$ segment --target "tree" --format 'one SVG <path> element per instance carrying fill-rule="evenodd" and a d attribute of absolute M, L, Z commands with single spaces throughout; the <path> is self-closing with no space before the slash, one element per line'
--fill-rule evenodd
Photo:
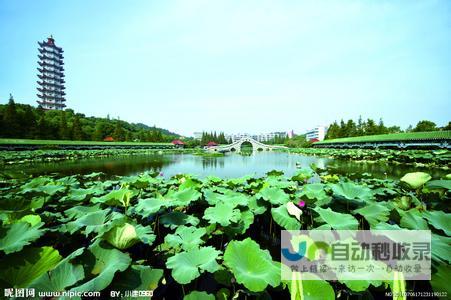
<path fill-rule="evenodd" d="M 125 139 L 125 133 L 123 128 L 122 125 L 119 120 L 117 120 L 115 129 L 113 133 L 113 138 L 118 141 L 124 141 Z"/>
<path fill-rule="evenodd" d="M 383 122 L 382 118 L 380 118 L 379 123 L 377 129 L 377 134 L 384 134 L 388 133 L 388 131 Z"/>
<path fill-rule="evenodd" d="M 96 125 L 95 130 L 93 134 L 93 135 L 92 139 L 96 141 L 101 141 L 107 136 L 105 123 L 103 122 L 98 122 Z"/>
<path fill-rule="evenodd" d="M 73 123 L 72 126 L 71 135 L 73 140 L 83 140 L 83 133 L 81 128 L 80 119 L 79 115 L 77 113 L 74 117 Z"/>
<path fill-rule="evenodd" d="M 21 124 L 21 137 L 28 138 L 32 138 L 35 136 L 37 129 L 37 124 L 36 117 L 33 111 L 31 106 L 27 105 L 26 105 L 23 112 L 20 124 Z"/>
<path fill-rule="evenodd" d="M 65 140 L 69 139 L 70 137 L 69 130 L 67 124 L 66 113 L 65 111 L 61 111 L 60 114 L 60 121 L 58 134 L 60 139 Z"/>
<path fill-rule="evenodd" d="M 362 118 L 360 115 L 356 126 L 356 136 L 361 136 L 365 134 L 365 125 L 366 125 L 362 119 Z"/>
<path fill-rule="evenodd" d="M 15 103 L 12 95 L 10 93 L 10 98 L 4 114 L 3 117 L 4 133 L 6 137 L 19 137 L 20 133 L 20 125 Z"/>
<path fill-rule="evenodd" d="M 448 122 L 448 124 L 441 129 L 445 130 L 451 130 L 451 122 Z"/>
<path fill-rule="evenodd" d="M 351 118 L 350 120 L 348 120 L 345 127 L 346 135 L 348 137 L 352 137 L 357 135 L 357 127 L 355 123 Z"/>
<path fill-rule="evenodd" d="M 326 134 L 326 135 L 325 139 L 334 139 L 339 137 L 340 133 L 340 127 L 335 120 L 334 123 L 331 124 Z"/>
<path fill-rule="evenodd" d="M 367 120 L 365 128 L 365 135 L 374 135 L 378 133 L 378 128 L 375 122 L 371 119 L 367 119 Z"/>
<path fill-rule="evenodd" d="M 413 132 L 418 132 L 433 131 L 437 130 L 436 124 L 434 122 L 426 120 L 421 120 L 423 121 L 419 121 L 416 126 L 413 130 Z"/>

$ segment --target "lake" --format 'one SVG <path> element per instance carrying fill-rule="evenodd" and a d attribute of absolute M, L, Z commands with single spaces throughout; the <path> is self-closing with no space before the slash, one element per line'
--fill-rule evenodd
<path fill-rule="evenodd" d="M 233 178 L 248 175 L 263 176 L 267 172 L 273 170 L 280 170 L 289 176 L 295 173 L 298 168 L 307 168 L 313 163 L 322 168 L 326 168 L 338 174 L 356 174 L 369 173 L 378 178 L 390 178 L 394 179 L 402 177 L 405 173 L 419 171 L 427 172 L 436 178 L 446 175 L 447 171 L 439 169 L 431 169 L 405 165 L 388 164 L 384 162 L 360 162 L 348 161 L 280 152 L 258 152 L 248 155 L 242 155 L 234 153 L 229 153 L 222 157 L 214 157 L 198 156 L 190 154 L 163 154 L 137 155 L 101 158 L 95 158 L 56 162 L 26 164 L 22 165 L 8 166 L 5 171 L 20 172 L 37 175 L 57 173 L 61 175 L 86 174 L 94 172 L 101 172 L 111 175 L 132 175 L 147 171 L 155 171 L 163 173 L 163 176 L 168 177 L 181 173 L 193 174 L 201 178 L 212 175 L 224 178 Z"/>

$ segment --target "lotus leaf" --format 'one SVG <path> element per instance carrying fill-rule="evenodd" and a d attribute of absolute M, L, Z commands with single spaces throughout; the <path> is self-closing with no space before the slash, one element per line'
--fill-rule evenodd
<path fill-rule="evenodd" d="M 259 191 L 258 196 L 262 197 L 264 200 L 268 201 L 272 204 L 275 205 L 284 204 L 288 202 L 289 200 L 289 195 L 285 193 L 282 189 L 271 187 L 266 187 L 262 189 Z"/>
<path fill-rule="evenodd" d="M 28 245 L 42 236 L 45 230 L 40 228 L 45 224 L 42 222 L 35 224 L 37 225 L 32 225 L 27 222 L 18 222 L 13 224 L 0 227 L 0 250 L 4 251 L 7 254 L 15 252 L 22 250 L 24 246 Z"/>
<path fill-rule="evenodd" d="M 409 186 L 414 189 L 416 189 L 422 186 L 432 178 L 429 174 L 422 172 L 414 172 L 412 173 L 408 173 L 403 176 L 400 180 L 400 181 L 405 183 Z"/>
<path fill-rule="evenodd" d="M 424 212 L 423 212 L 422 216 L 428 220 L 429 224 L 430 224 L 435 228 L 441 230 L 443 230 L 449 237 L 451 234 L 451 215 L 450 213 L 446 213 L 442 211 L 426 211 Z"/>
<path fill-rule="evenodd" d="M 56 266 L 61 259 L 61 257 L 57 250 L 56 250 L 51 247 L 44 247 L 40 248 L 28 247 L 23 250 L 9 255 L 0 261 L 0 279 L 9 284 L 9 286 L 17 288 L 22 288 L 26 287 L 35 280 Z"/>
<path fill-rule="evenodd" d="M 272 260 L 270 253 L 266 250 L 262 250 L 256 242 L 249 238 L 242 241 L 237 241 L 233 240 L 228 244 L 224 254 L 224 263 L 233 273 L 238 283 L 243 284 L 248 289 L 253 292 L 259 292 L 265 290 L 268 284 L 274 287 L 278 286 L 280 283 L 280 265 Z"/>
<path fill-rule="evenodd" d="M 152 232 L 152 230 L 149 226 L 145 227 L 138 225 L 134 225 L 127 223 L 122 223 L 124 224 L 117 225 L 104 234 L 103 238 L 115 247 L 122 250 L 131 247 L 139 241 L 149 245 L 152 244 L 156 237 Z"/>
<path fill-rule="evenodd" d="M 357 230 L 359 223 L 352 215 L 335 212 L 329 208 L 325 209 L 319 207 L 313 208 L 320 216 L 322 220 L 336 230 L 343 230 L 347 229 L 352 230 Z"/>
<path fill-rule="evenodd" d="M 150 266 L 138 265 L 133 265 L 123 272 L 117 274 L 113 282 L 114 289 L 121 291 L 140 290 L 155 290 L 158 286 L 160 281 L 163 276 L 163 269 L 154 269 Z"/>
<path fill-rule="evenodd" d="M 289 214 L 287 209 L 285 205 L 281 205 L 280 207 L 274 208 L 271 209 L 271 214 L 275 222 L 282 227 L 287 230 L 299 230 L 301 226 L 301 223 L 294 217 Z"/>
<path fill-rule="evenodd" d="M 344 182 L 346 183 L 331 184 L 330 186 L 335 196 L 341 197 L 347 200 L 351 200 L 359 202 L 368 202 L 374 198 L 372 191 L 368 187 L 359 185 L 351 182 Z"/>
<path fill-rule="evenodd" d="M 371 204 L 353 211 L 355 213 L 357 213 L 364 217 L 367 220 L 371 227 L 375 226 L 376 224 L 380 222 L 384 222 L 388 221 L 390 212 L 390 210 L 385 203 L 371 203 Z"/>
<path fill-rule="evenodd" d="M 166 262 L 166 267 L 172 270 L 172 275 L 177 282 L 185 285 L 201 275 L 200 274 L 206 271 L 212 273 L 218 270 L 220 267 L 217 261 L 220 251 L 216 250 L 213 247 L 209 246 L 208 247 L 194 248 L 190 249 L 190 250 L 178 253 L 173 256 L 168 258 Z"/>
<path fill-rule="evenodd" d="M 170 234 L 165 237 L 165 243 L 171 247 L 176 249 L 180 248 L 184 250 L 187 250 L 198 247 L 205 242 L 201 239 L 207 232 L 205 228 L 198 228 L 190 226 L 190 227 L 185 226 L 181 226 L 177 228 L 174 234 Z"/>
<path fill-rule="evenodd" d="M 203 292 L 197 291 L 193 291 L 187 295 L 182 299 L 185 300 L 215 300 L 215 296 L 202 291 Z"/>
<path fill-rule="evenodd" d="M 313 203 L 318 206 L 321 206 L 330 203 L 331 199 L 331 197 L 326 194 L 325 189 L 325 185 L 320 183 L 311 183 L 313 184 L 304 185 L 300 194 L 300 197 L 304 200 L 309 204 L 313 204 Z"/>
<path fill-rule="evenodd" d="M 75 284 L 79 281 L 83 279 L 85 275 L 82 265 L 73 264 L 72 260 L 82 254 L 85 248 L 80 248 L 72 253 L 57 264 L 52 270 L 48 271 L 32 282 L 31 287 L 39 291 L 63 291 L 67 288 Z"/>
<path fill-rule="evenodd" d="M 88 253 L 84 253 L 83 257 L 85 261 L 85 273 L 94 276 L 81 285 L 71 289 L 71 291 L 100 291 L 106 288 L 111 283 L 116 272 L 126 270 L 132 261 L 129 255 L 122 252 L 116 249 L 108 247 L 97 241 L 89 247 Z"/>
<path fill-rule="evenodd" d="M 335 294 L 333 289 L 331 285 L 326 281 L 322 280 L 317 276 L 315 274 L 307 272 L 299 273 L 301 272 L 292 272 L 292 276 L 291 280 L 284 281 L 287 285 L 290 291 L 291 299 L 302 300 L 331 300 L 335 299 Z"/>
<path fill-rule="evenodd" d="M 237 223 L 240 218 L 240 212 L 238 209 L 234 209 L 231 205 L 225 203 L 219 202 L 215 206 L 207 208 L 205 211 L 204 218 L 210 222 L 208 223 L 217 223 L 223 226 L 227 226 L 232 223 Z"/>

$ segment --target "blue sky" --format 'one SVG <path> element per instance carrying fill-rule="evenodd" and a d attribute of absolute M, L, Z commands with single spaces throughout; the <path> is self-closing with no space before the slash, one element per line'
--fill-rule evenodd
<path fill-rule="evenodd" d="M 36 104 L 37 42 L 53 34 L 57 44 L 65 50 L 67 106 L 87 115 L 119 117 L 124 120 L 155 125 L 186 135 L 203 130 L 222 130 L 228 133 L 243 132 L 255 133 L 294 129 L 298 134 L 317 124 L 327 124 L 339 118 L 383 118 L 386 124 L 406 127 L 423 119 L 433 120 L 440 126 L 451 120 L 451 1 L 345 1 L 126 1 L 30 1 L 0 0 L 0 103 L 6 102 L 11 91 L 17 102 Z"/>

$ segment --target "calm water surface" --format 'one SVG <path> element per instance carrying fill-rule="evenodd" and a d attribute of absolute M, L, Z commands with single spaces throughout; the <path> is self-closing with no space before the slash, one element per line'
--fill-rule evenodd
<path fill-rule="evenodd" d="M 250 155 L 243 155 L 231 153 L 221 157 L 206 157 L 189 154 L 159 154 L 87 159 L 47 163 L 38 163 L 8 167 L 7 171 L 18 172 L 23 172 L 27 174 L 48 174 L 57 173 L 61 175 L 86 174 L 94 172 L 103 172 L 110 175 L 131 175 L 147 171 L 155 171 L 162 172 L 166 178 L 179 173 L 187 173 L 196 175 L 201 178 L 212 175 L 224 178 L 232 178 L 247 175 L 263 176 L 267 172 L 273 170 L 280 170 L 289 176 L 295 173 L 298 168 L 302 167 L 307 168 L 312 162 L 322 168 L 328 168 L 332 171 L 339 174 L 356 174 L 369 173 L 378 178 L 400 178 L 407 172 L 422 171 L 430 173 L 435 179 L 447 174 L 446 170 L 436 169 L 418 168 L 413 166 L 393 165 L 385 163 L 362 163 L 294 154 L 275 152 L 258 152 Z"/>

